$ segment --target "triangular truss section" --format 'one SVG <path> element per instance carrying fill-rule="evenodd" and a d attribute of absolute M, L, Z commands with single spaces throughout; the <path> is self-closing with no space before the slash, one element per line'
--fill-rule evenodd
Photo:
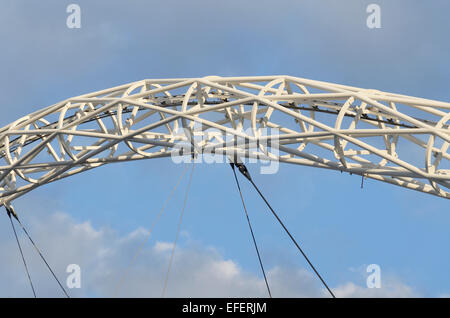
<path fill-rule="evenodd" d="M 181 153 L 177 147 L 181 143 L 192 144 L 194 153 L 208 152 L 224 156 L 232 151 L 240 157 L 276 161 L 347 172 L 450 199 L 450 156 L 449 152 L 450 132 L 450 103 L 288 76 L 232 77 L 209 76 L 202 78 L 156 79 L 144 80 L 68 99 L 23 117 L 0 129 L 0 206 L 40 186 L 108 163 L 173 156 Z"/>

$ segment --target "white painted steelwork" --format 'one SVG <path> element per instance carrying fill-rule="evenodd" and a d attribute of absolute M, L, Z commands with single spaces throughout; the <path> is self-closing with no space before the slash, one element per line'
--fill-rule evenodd
<path fill-rule="evenodd" d="M 211 76 L 202 78 L 156 79 L 144 80 L 68 99 L 23 117 L 0 129 L 0 206 L 40 186 L 108 163 L 171 156 L 177 151 L 174 147 L 179 142 L 193 142 L 198 153 L 207 150 L 222 155 L 233 149 L 241 157 L 265 159 L 347 172 L 450 199 L 450 156 L 449 152 L 450 132 L 450 103 L 288 76 L 228 77 Z M 279 141 L 267 147 L 253 147 L 241 142 L 231 143 L 207 133 L 211 129 L 252 142 L 271 139 Z M 205 135 L 201 143 L 189 139 L 193 135 L 176 133 L 182 128 L 192 131 L 197 125 Z M 277 135 L 263 136 L 260 131 L 265 128 L 279 129 Z"/>

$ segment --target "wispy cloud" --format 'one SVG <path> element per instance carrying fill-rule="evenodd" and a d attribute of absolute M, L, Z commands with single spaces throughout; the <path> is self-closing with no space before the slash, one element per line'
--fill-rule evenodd
<path fill-rule="evenodd" d="M 114 230 L 107 228 L 95 229 L 89 222 L 77 223 L 67 214 L 59 212 L 51 214 L 39 213 L 29 218 L 30 230 L 60 277 L 64 282 L 68 274 L 64 272 L 68 264 L 76 263 L 82 267 L 82 288 L 69 291 L 73 296 L 82 297 L 94 296 L 103 297 L 111 296 L 134 255 L 147 234 L 145 230 L 140 228 L 124 236 L 119 236 Z M 187 243 L 177 248 L 170 276 L 166 296 L 171 297 L 267 297 L 265 286 L 261 277 L 244 269 L 236 261 L 224 258 L 216 249 Z M 169 242 L 157 241 L 145 247 L 120 288 L 118 295 L 122 297 L 160 297 L 168 262 L 173 244 Z M 327 297 L 326 293 L 311 273 L 305 269 L 284 266 L 280 264 L 268 270 L 268 277 L 274 297 Z M 14 241 L 8 238 L 10 230 L 6 222 L 2 222 L 0 252 L 3 256 L 0 265 L 0 297 L 24 297 L 31 296 L 23 268 Z M 408 297 L 416 295 L 412 288 L 398 281 L 390 279 L 381 290 L 369 289 L 349 281 L 333 289 L 338 297 Z M 58 287 L 22 236 L 21 241 L 30 264 L 31 272 L 39 296 L 60 296 Z"/>

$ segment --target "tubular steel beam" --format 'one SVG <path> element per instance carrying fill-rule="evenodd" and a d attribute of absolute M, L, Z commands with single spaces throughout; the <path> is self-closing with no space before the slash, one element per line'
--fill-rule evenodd
<path fill-rule="evenodd" d="M 202 78 L 164 79 L 144 80 L 68 99 L 23 117 L 0 129 L 0 206 L 42 185 L 109 163 L 180 155 L 177 145 L 190 142 L 194 153 L 211 153 L 221 156 L 234 152 L 243 157 L 269 160 L 348 172 L 377 180 L 450 199 L 450 103 L 287 76 L 233 77 L 210 76 Z M 266 147 L 261 145 L 262 141 L 269 141 Z"/>

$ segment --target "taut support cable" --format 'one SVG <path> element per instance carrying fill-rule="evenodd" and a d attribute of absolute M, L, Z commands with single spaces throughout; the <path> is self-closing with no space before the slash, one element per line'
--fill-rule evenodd
<path fill-rule="evenodd" d="M 193 157 L 192 168 L 189 178 L 188 184 L 186 190 L 183 206 L 182 210 L 180 214 L 180 217 L 177 228 L 176 237 L 173 246 L 167 271 L 164 283 L 162 294 L 162 298 L 165 297 L 165 292 L 166 292 L 169 275 L 171 268 L 177 243 L 179 236 L 180 231 L 184 213 L 187 202 L 188 197 L 190 188 L 195 165 Z"/>
<path fill-rule="evenodd" d="M 332 297 L 335 298 L 335 296 L 322 277 L 316 269 L 295 239 L 286 227 L 277 214 L 266 199 L 254 182 L 251 177 L 245 165 L 241 163 L 235 163 L 241 173 L 248 179 L 253 186 L 264 201 L 272 213 L 280 224 L 301 253 L 322 283 L 326 288 Z"/>
<path fill-rule="evenodd" d="M 24 232 L 39 255 L 57 282 L 63 292 L 67 298 L 71 298 L 70 297 L 64 288 L 52 269 L 39 249 L 31 237 L 26 229 L 23 225 L 15 212 L 13 207 L 9 204 L 9 208 L 6 204 L 5 207 L 7 209 L 8 213 L 13 215 Z"/>
<path fill-rule="evenodd" d="M 188 168 L 188 165 L 186 165 L 183 171 L 176 184 L 170 193 L 159 213 L 153 223 L 149 231 L 146 236 L 145 240 L 140 245 L 138 250 L 135 254 L 133 258 L 115 289 L 114 292 L 113 297 L 117 296 L 120 288 L 125 280 L 131 268 L 142 251 L 145 245 L 149 239 L 154 229 L 161 217 L 166 207 L 176 190 L 184 176 Z"/>
<path fill-rule="evenodd" d="M 268 282 L 265 272 L 261 257 L 259 251 L 255 237 L 250 220 L 245 204 L 240 186 L 239 181 L 238 181 L 234 167 L 234 163 L 230 163 L 235 179 L 238 190 L 240 194 L 240 196 L 246 216 L 249 227 L 253 241 L 254 245 L 258 258 L 259 262 L 264 278 L 268 293 L 270 298 L 272 298 L 272 297 Z"/>
<path fill-rule="evenodd" d="M 24 264 L 29 282 L 33 293 L 35 299 L 37 297 L 36 294 L 31 278 L 27 264 L 18 238 L 15 228 L 14 224 L 11 217 L 11 211 L 7 208 L 5 206 L 7 213 L 7 214 L 10 220 L 11 224 L 18 246 L 21 256 L 22 260 Z M 15 214 L 14 217 L 16 217 Z"/>

